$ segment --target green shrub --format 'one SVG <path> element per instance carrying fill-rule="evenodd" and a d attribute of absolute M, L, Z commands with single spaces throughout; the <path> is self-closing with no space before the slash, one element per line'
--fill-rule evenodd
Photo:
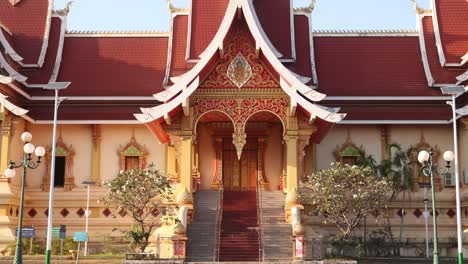
<path fill-rule="evenodd" d="M 38 240 L 40 241 L 33 240 L 31 244 L 31 239 L 23 239 L 22 242 L 22 249 L 23 255 L 28 255 L 31 253 L 32 255 L 43 254 L 44 254 L 45 250 L 45 247 L 43 241 Z M 16 241 L 15 241 L 11 243 L 6 247 L 8 254 L 9 255 L 13 255 L 15 254 L 16 246 Z"/>
<path fill-rule="evenodd" d="M 78 244 L 78 243 L 73 241 L 73 238 L 70 237 L 63 240 L 63 255 L 70 255 L 69 250 L 77 250 Z M 55 255 L 60 255 L 60 247 L 61 241 L 58 239 L 54 239 L 52 242 L 52 254 Z"/>

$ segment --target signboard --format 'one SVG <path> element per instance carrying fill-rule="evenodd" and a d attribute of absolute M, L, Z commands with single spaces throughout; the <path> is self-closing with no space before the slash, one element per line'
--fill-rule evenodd
<path fill-rule="evenodd" d="M 303 245 L 304 245 L 303 241 L 303 237 L 301 235 L 300 237 L 296 237 L 295 244 L 295 251 L 296 249 L 295 256 L 296 258 L 300 258 L 304 257 L 304 249 Z"/>
<path fill-rule="evenodd" d="M 75 232 L 74 235 L 74 241 L 77 242 L 86 242 L 88 240 L 88 236 L 87 232 Z"/>
<path fill-rule="evenodd" d="M 174 241 L 174 255 L 177 256 L 185 256 L 185 248 L 184 244 L 186 244 L 182 241 Z"/>
<path fill-rule="evenodd" d="M 22 237 L 25 238 L 34 238 L 35 236 L 35 228 L 33 227 L 22 227 Z M 16 236 L 18 236 L 18 233 L 19 229 L 17 226 L 16 231 Z"/>
<path fill-rule="evenodd" d="M 52 227 L 52 238 L 61 239 L 65 239 L 66 237 L 66 225 L 62 225 L 58 227 Z M 46 237 L 47 235 L 47 228 L 46 230 Z"/>

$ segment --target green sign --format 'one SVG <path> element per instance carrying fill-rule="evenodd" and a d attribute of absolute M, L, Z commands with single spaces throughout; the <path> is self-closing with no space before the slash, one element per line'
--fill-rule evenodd
<path fill-rule="evenodd" d="M 64 225 L 62 225 L 58 227 L 52 227 L 52 238 L 61 239 L 65 239 L 66 237 L 66 226 Z M 47 235 L 47 228 L 46 230 L 46 237 Z"/>

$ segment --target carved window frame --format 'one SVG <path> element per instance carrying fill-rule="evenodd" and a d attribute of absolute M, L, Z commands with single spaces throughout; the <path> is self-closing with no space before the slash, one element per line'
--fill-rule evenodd
<path fill-rule="evenodd" d="M 413 191 L 417 192 L 420 188 L 420 184 L 424 185 L 428 185 L 430 189 L 430 178 L 423 175 L 422 173 L 421 166 L 417 158 L 420 151 L 425 150 L 427 151 L 432 150 L 433 156 L 433 164 L 437 167 L 439 160 L 441 156 L 441 152 L 438 145 L 432 146 L 427 142 L 423 135 L 422 135 L 419 143 L 415 145 L 410 146 L 407 151 L 407 155 L 409 160 L 409 165 L 411 168 L 414 181 Z M 442 191 L 444 186 L 443 184 L 441 175 L 435 170 L 434 180 L 435 184 L 435 189 L 437 192 Z M 414 175 L 414 169 L 418 168 L 418 175 Z"/>
<path fill-rule="evenodd" d="M 352 141 L 349 135 L 348 136 L 345 142 L 341 145 L 343 146 L 337 146 L 334 152 L 333 152 L 336 162 L 341 162 L 339 163 L 345 164 L 346 157 L 347 158 L 355 158 L 354 162 L 356 163 L 348 165 L 355 165 L 363 155 L 365 153 L 363 147 L 357 147 Z"/>
<path fill-rule="evenodd" d="M 63 141 L 62 137 L 59 137 L 56 143 L 55 153 L 57 157 L 65 157 L 66 161 L 65 166 L 64 187 L 54 187 L 57 188 L 62 188 L 66 191 L 71 191 L 75 186 L 75 179 L 73 175 L 73 164 L 75 153 L 72 147 L 72 145 L 68 145 Z M 50 183 L 50 171 L 51 167 L 50 166 L 52 159 L 52 148 L 49 146 L 47 149 L 45 157 L 46 161 L 46 175 L 47 176 L 43 177 L 42 188 L 43 191 L 48 191 Z"/>
<path fill-rule="evenodd" d="M 141 145 L 136 141 L 135 137 L 132 137 L 129 143 L 124 146 L 119 148 L 118 153 L 119 156 L 120 170 L 125 170 L 126 160 L 127 157 L 138 157 L 139 161 L 139 168 L 144 169 L 146 166 L 146 161 L 148 153 L 145 147 Z"/>

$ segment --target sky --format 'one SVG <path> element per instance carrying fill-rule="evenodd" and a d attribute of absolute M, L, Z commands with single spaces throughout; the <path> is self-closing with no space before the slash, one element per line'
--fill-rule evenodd
<path fill-rule="evenodd" d="M 167 31 L 169 27 L 169 13 L 167 9 L 166 0 L 74 0 L 68 20 L 68 30 L 138 30 Z M 317 0 L 313 16 L 313 28 L 318 30 L 333 29 L 415 29 L 417 24 L 411 0 Z M 69 0 L 55 0 L 55 9 L 62 9 Z M 175 6 L 187 7 L 189 0 L 172 0 Z M 307 5 L 311 0 L 294 0 L 295 6 Z M 417 0 L 421 7 L 429 7 L 429 0 Z"/>

